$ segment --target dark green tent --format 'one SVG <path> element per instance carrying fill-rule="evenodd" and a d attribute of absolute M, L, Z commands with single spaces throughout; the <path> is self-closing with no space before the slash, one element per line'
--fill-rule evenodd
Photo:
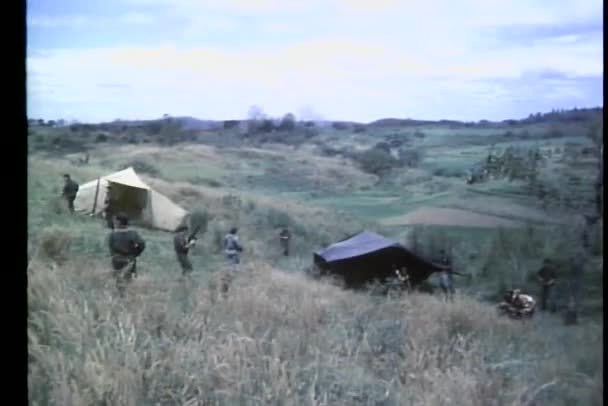
<path fill-rule="evenodd" d="M 363 231 L 355 236 L 331 245 L 325 249 L 314 253 L 314 262 L 323 275 L 334 275 L 343 279 L 346 286 L 355 288 L 362 287 L 373 281 L 383 282 L 394 276 L 394 266 L 407 268 L 413 286 L 417 285 L 424 281 L 433 273 L 440 270 L 429 262 L 413 253 L 402 245 L 373 232 Z"/>

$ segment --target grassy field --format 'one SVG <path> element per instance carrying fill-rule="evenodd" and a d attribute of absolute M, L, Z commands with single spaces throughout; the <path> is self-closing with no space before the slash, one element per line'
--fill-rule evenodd
<path fill-rule="evenodd" d="M 426 148 L 418 168 L 400 168 L 384 178 L 363 172 L 355 162 L 342 156 L 323 156 L 313 142 L 296 147 L 281 144 L 216 146 L 208 144 L 148 145 L 107 145 L 90 148 L 91 159 L 88 165 L 75 165 L 78 154 L 31 152 L 28 167 L 28 294 L 29 392 L 31 405 L 222 405 L 226 404 L 345 405 L 600 405 L 603 397 L 603 269 L 601 237 L 594 241 L 595 256 L 587 263 L 578 326 L 564 326 L 560 313 L 539 313 L 526 324 L 496 317 L 494 304 L 501 290 L 515 286 L 537 295 L 532 275 L 547 255 L 563 261 L 580 245 L 571 229 L 575 211 L 561 206 L 545 208 L 527 192 L 525 182 L 500 180 L 466 186 L 462 177 L 437 175 L 437 170 L 462 171 L 486 156 L 492 136 L 505 130 L 487 129 L 452 130 L 435 126 L 424 126 L 425 138 L 411 136 L 417 129 L 385 129 L 359 134 L 329 130 L 317 137 L 321 145 L 371 145 L 397 133 L 412 139 L 412 148 Z M 146 182 L 188 210 L 203 209 L 210 215 L 209 226 L 190 256 L 196 270 L 190 281 L 181 280 L 169 233 L 139 228 L 148 245 L 138 264 L 139 277 L 133 281 L 125 299 L 118 298 L 110 275 L 104 228 L 100 218 L 68 214 L 58 199 L 62 173 L 69 172 L 80 184 L 131 164 Z M 308 279 L 303 271 L 311 264 L 313 251 L 363 229 L 378 231 L 430 257 L 439 248 L 450 248 L 456 269 L 470 273 L 472 278 L 456 279 L 459 295 L 451 306 L 435 296 L 419 293 L 392 298 L 344 290 L 328 282 Z M 242 270 L 227 298 L 218 294 L 218 282 L 225 268 L 219 242 L 230 226 L 237 226 L 245 248 Z M 437 208 L 468 212 L 473 220 L 462 226 L 420 224 L 403 226 L 398 220 L 422 211 L 433 218 Z M 573 174 L 590 179 L 591 168 L 563 161 L 558 154 L 547 166 L 546 175 L 558 180 Z M 280 225 L 288 225 L 294 235 L 293 255 L 286 259 L 280 253 L 277 234 Z M 501 228 L 476 225 L 474 213 L 516 222 L 518 227 Z M 568 292 L 567 278 L 562 278 L 555 289 L 560 299 Z M 547 131 L 548 126 L 526 126 L 531 133 Z M 562 145 L 572 138 L 539 141 Z"/>

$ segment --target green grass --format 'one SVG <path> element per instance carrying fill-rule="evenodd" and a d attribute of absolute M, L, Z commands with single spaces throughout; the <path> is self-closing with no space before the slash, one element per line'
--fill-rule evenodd
<path fill-rule="evenodd" d="M 129 150 L 108 148 L 93 156 L 91 165 L 77 168 L 64 159 L 31 156 L 28 168 L 28 309 L 29 398 L 32 404 L 312 404 L 412 404 L 419 405 L 450 404 L 544 405 L 601 404 L 603 392 L 602 322 L 603 308 L 603 271 L 593 263 L 585 274 L 579 326 L 564 327 L 558 314 L 539 314 L 526 325 L 497 317 L 493 306 L 501 288 L 514 286 L 536 295 L 538 288 L 529 278 L 546 255 L 565 256 L 574 244 L 571 227 L 540 227 L 498 230 L 469 227 L 428 226 L 416 229 L 425 255 L 445 245 L 453 248 L 455 267 L 472 274 L 472 279 L 455 279 L 460 294 L 449 307 L 435 297 L 419 294 L 394 299 L 342 290 L 330 284 L 306 279 L 301 271 L 310 265 L 313 251 L 365 227 L 409 244 L 413 227 L 378 227 L 378 220 L 404 214 L 421 207 L 455 206 L 478 210 L 516 203 L 524 209 L 537 207 L 523 191 L 521 183 L 497 181 L 468 187 L 458 180 L 434 178 L 417 185 L 402 187 L 361 182 L 368 190 L 357 187 L 342 191 L 333 184 L 324 166 L 316 176 L 326 182 L 324 191 L 310 186 L 302 174 L 288 175 L 280 170 L 291 165 L 298 171 L 319 162 L 314 156 L 287 156 L 284 163 L 244 156 L 232 163 L 237 151 L 218 151 L 212 162 L 199 162 L 187 147 L 161 149 L 153 155 L 134 156 L 159 167 L 162 189 L 188 209 L 203 208 L 212 216 L 208 229 L 190 255 L 196 271 L 188 284 L 178 280 L 180 272 L 172 246 L 172 233 L 137 228 L 149 244 L 139 263 L 140 276 L 130 287 L 126 300 L 118 300 L 110 277 L 105 228 L 101 220 L 65 213 L 57 203 L 63 172 L 70 172 L 80 183 L 116 169 Z M 242 275 L 226 300 L 217 295 L 217 285 L 225 264 L 216 243 L 231 225 L 238 225 L 244 246 Z M 471 163 L 486 147 L 436 148 L 436 153 L 425 158 L 424 168 L 455 168 Z M 276 230 L 278 222 L 288 222 L 294 234 L 293 257 L 280 256 Z M 275 168 L 274 182 L 245 188 L 246 175 L 262 176 L 264 170 Z M 427 129 L 429 143 L 459 134 L 445 129 Z M 445 191 L 431 194 L 427 186 L 444 182 Z M 492 135 L 494 130 L 466 130 L 462 134 Z M 220 179 L 221 185 L 209 186 L 203 180 Z M 380 138 L 387 131 L 367 137 Z M 560 290 L 568 289 L 560 279 Z M 191 179 L 203 181 L 187 185 Z"/>

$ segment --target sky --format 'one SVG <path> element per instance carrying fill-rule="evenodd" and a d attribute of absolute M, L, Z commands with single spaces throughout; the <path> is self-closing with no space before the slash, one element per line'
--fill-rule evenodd
<path fill-rule="evenodd" d="M 445 119 L 469 121 L 525 118 L 532 113 L 563 109 L 603 106 L 603 0 L 178 0 L 108 0 L 93 2 L 78 0 L 28 0 L 27 5 L 27 105 L 29 118 L 60 119 L 94 122 L 122 119 L 154 119 L 166 114 L 220 120 L 245 118 L 253 104 L 275 118 L 291 112 L 301 119 L 349 120 L 363 122 L 389 117 L 436 120 Z"/>

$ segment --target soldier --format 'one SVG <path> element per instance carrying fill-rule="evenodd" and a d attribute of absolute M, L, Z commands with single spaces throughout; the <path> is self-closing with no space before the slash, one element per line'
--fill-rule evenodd
<path fill-rule="evenodd" d="M 134 230 L 128 229 L 128 220 L 127 216 L 123 214 L 118 214 L 116 218 L 118 225 L 117 229 L 111 232 L 108 239 L 113 271 L 113 275 L 116 280 L 116 285 L 120 295 L 122 297 L 127 284 L 131 281 L 132 277 L 137 276 L 136 263 L 136 258 L 141 255 L 145 248 L 145 242 L 139 234 Z"/>
<path fill-rule="evenodd" d="M 531 296 L 523 294 L 518 288 L 513 290 L 508 290 L 504 297 L 504 301 L 499 305 L 499 309 L 503 310 L 510 316 L 516 318 L 531 317 L 534 313 L 536 305 L 535 300 Z"/>
<path fill-rule="evenodd" d="M 451 260 L 444 250 L 440 250 L 440 260 L 433 264 L 441 269 L 440 274 L 440 286 L 445 296 L 446 301 L 449 297 L 452 301 L 455 290 L 453 280 L 453 275 L 465 276 L 467 275 L 454 271 L 452 267 Z"/>
<path fill-rule="evenodd" d="M 62 196 L 66 199 L 70 212 L 74 212 L 74 201 L 77 195 L 79 188 L 79 184 L 72 180 L 69 174 L 64 174 L 64 181 L 65 181 L 63 189 Z"/>
<path fill-rule="evenodd" d="M 232 276 L 231 273 L 236 271 L 238 265 L 240 261 L 239 253 L 243 250 L 241 245 L 240 245 L 237 233 L 238 229 L 233 227 L 228 234 L 224 237 L 224 250 L 226 258 L 231 266 L 230 272 L 227 272 L 222 279 L 222 293 L 226 293 L 228 290 L 232 280 Z"/>
<path fill-rule="evenodd" d="M 191 247 L 195 245 L 196 241 L 196 238 L 190 236 L 188 227 L 185 225 L 181 225 L 176 231 L 174 238 L 174 249 L 179 263 L 182 269 L 182 276 L 188 276 L 192 272 L 193 268 L 188 256 L 189 251 Z"/>
<path fill-rule="evenodd" d="M 289 254 L 289 243 L 291 238 L 291 234 L 287 228 L 288 227 L 284 227 L 279 234 L 281 246 L 283 251 L 284 256 L 288 256 Z"/>
<path fill-rule="evenodd" d="M 116 208 L 116 204 L 115 197 L 113 193 L 113 189 L 111 184 L 109 184 L 106 189 L 106 196 L 104 202 L 104 206 L 103 210 L 105 221 L 106 219 L 106 224 L 109 229 L 113 230 L 115 226 L 114 223 L 114 219 Z"/>
<path fill-rule="evenodd" d="M 556 275 L 557 277 L 555 267 L 553 263 L 550 258 L 544 258 L 543 264 L 541 268 L 537 273 L 538 280 L 541 285 L 542 289 L 541 294 L 541 310 L 545 311 L 548 303 L 551 299 L 551 311 L 555 313 L 555 306 L 552 300 L 551 296 L 551 292 L 553 287 L 555 283 Z"/>
<path fill-rule="evenodd" d="M 406 266 L 402 266 L 401 269 L 395 267 L 395 273 L 397 277 L 397 279 L 401 282 L 402 286 L 405 286 L 409 294 L 411 291 L 411 282 L 409 273 Z"/>
<path fill-rule="evenodd" d="M 577 309 L 580 296 L 585 268 L 587 264 L 585 251 L 577 250 L 570 258 L 568 262 L 570 272 L 569 273 L 568 283 L 569 287 L 569 300 L 565 315 L 565 320 L 566 324 L 577 324 Z"/>

